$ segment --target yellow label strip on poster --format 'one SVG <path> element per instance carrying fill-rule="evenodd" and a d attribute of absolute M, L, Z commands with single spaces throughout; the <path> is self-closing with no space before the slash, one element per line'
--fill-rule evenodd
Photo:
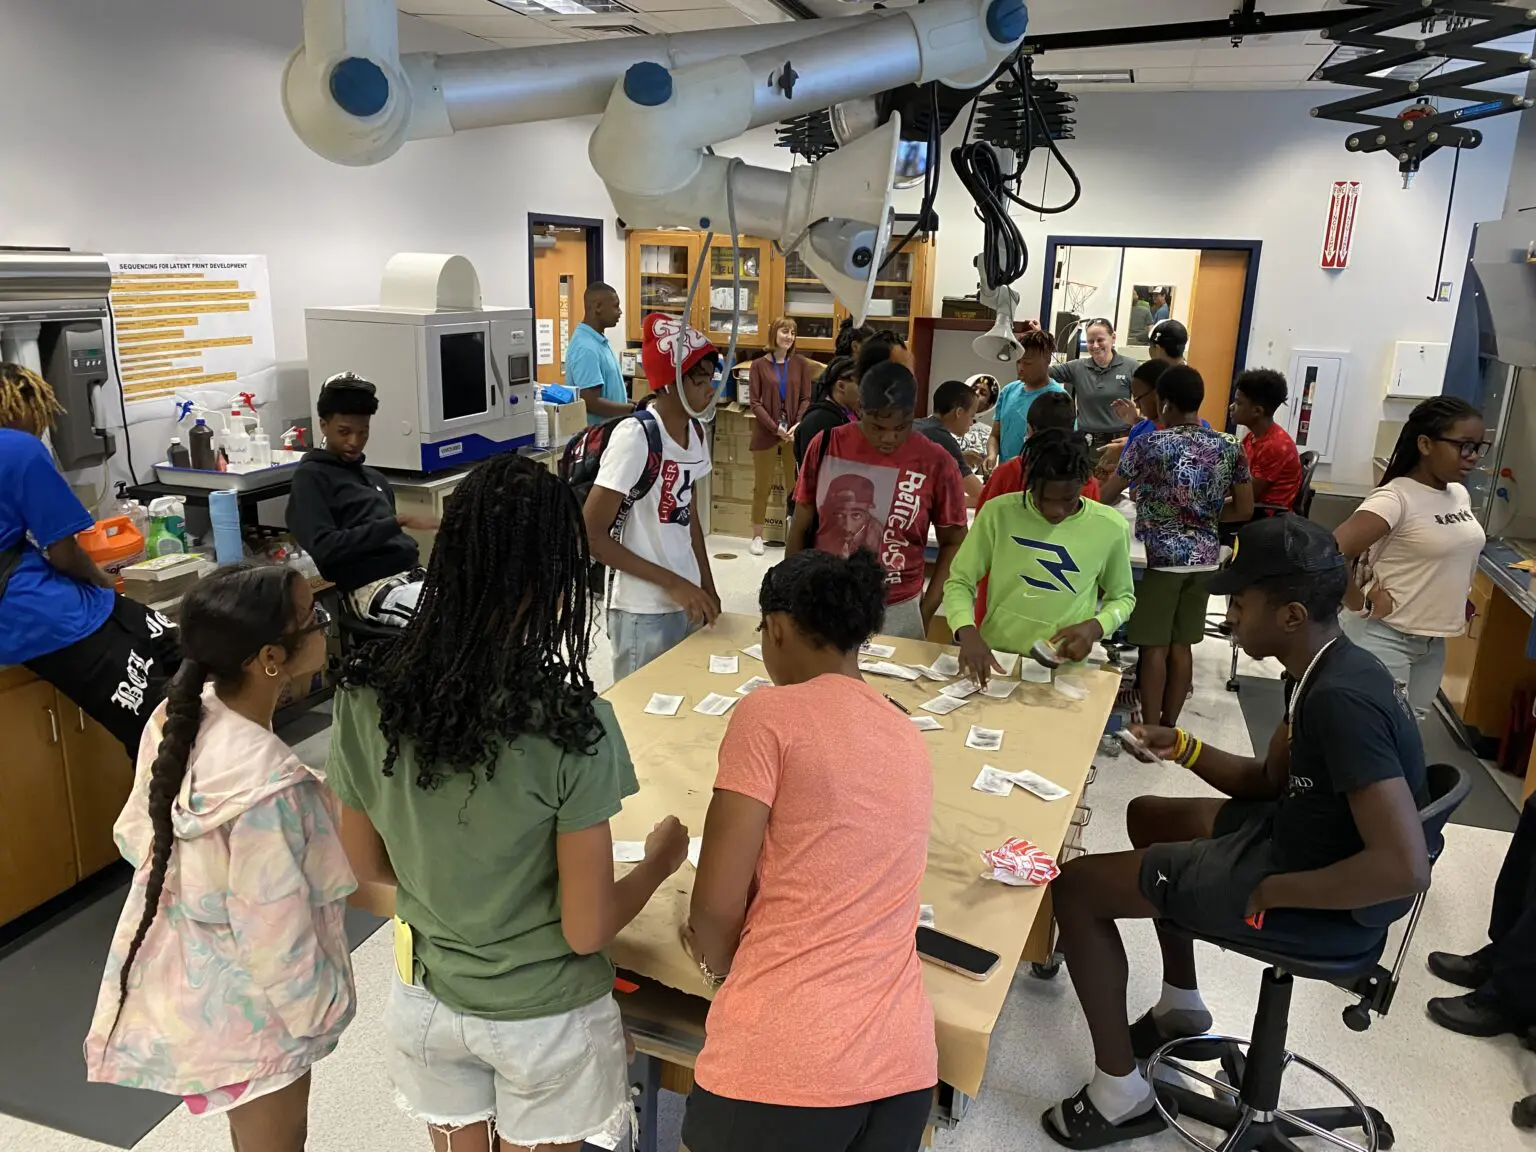
<path fill-rule="evenodd" d="M 132 383 L 150 380 L 166 380 L 174 378 L 191 377 L 203 374 L 203 368 L 199 366 L 178 369 L 170 365 L 163 367 L 142 369 L 137 371 L 125 371 L 123 378 L 124 383 Z"/>
<path fill-rule="evenodd" d="M 188 315 L 176 315 L 162 318 L 142 319 L 117 319 L 116 328 L 120 331 L 133 332 L 165 328 L 191 327 L 198 323 L 197 317 Z"/>
<path fill-rule="evenodd" d="M 168 291 L 182 292 L 194 287 L 199 290 L 237 290 L 241 286 L 239 280 L 174 280 L 161 277 L 153 280 L 139 281 L 122 285 L 124 289 L 135 292 Z M 118 290 L 118 284 L 114 280 L 113 291 Z"/>
<path fill-rule="evenodd" d="M 119 334 L 118 345 L 125 350 L 133 346 L 169 341 L 182 341 L 186 335 L 186 329 L 181 327 L 166 327 L 162 326 L 150 331 L 132 332 Z"/>
<path fill-rule="evenodd" d="M 250 346 L 254 345 L 254 338 L 250 336 L 240 336 L 236 337 L 212 338 L 201 340 L 182 341 L 175 343 L 147 345 L 140 345 L 135 351 L 153 351 L 161 353 L 171 353 L 219 348 Z"/>
<path fill-rule="evenodd" d="M 191 303 L 250 301 L 257 299 L 257 294 L 253 291 L 206 292 L 199 288 L 193 289 L 188 285 L 188 289 L 157 294 L 143 294 L 136 289 L 130 293 L 119 294 L 114 291 L 111 295 L 114 304 L 149 304 L 182 302 Z"/>
<path fill-rule="evenodd" d="M 112 280 L 113 284 L 122 281 L 184 280 L 201 280 L 205 278 L 206 273 L 196 272 L 121 272 L 113 275 Z"/>
<path fill-rule="evenodd" d="M 239 379 L 236 372 L 226 372 L 194 377 L 145 382 L 125 385 L 124 393 L 132 398 L 141 399 L 161 395 L 173 395 L 177 389 L 223 383 L 232 383 Z"/>
<path fill-rule="evenodd" d="M 200 356 L 201 352 L 194 350 L 177 352 L 173 351 L 147 351 L 139 350 L 131 353 L 125 353 L 120 356 L 121 362 L 126 366 L 132 366 L 138 363 L 157 360 L 172 359 L 185 359 L 190 356 Z"/>
<path fill-rule="evenodd" d="M 133 305 L 118 307 L 114 306 L 114 313 L 118 318 L 162 317 L 250 312 L 250 305 L 246 303 L 231 303 L 227 304 L 164 304 L 156 306 Z"/>

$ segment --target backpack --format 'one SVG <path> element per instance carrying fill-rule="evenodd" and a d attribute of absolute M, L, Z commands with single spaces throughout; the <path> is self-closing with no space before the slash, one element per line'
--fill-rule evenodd
<path fill-rule="evenodd" d="M 816 547 L 816 540 L 819 529 L 819 490 L 823 474 L 823 466 L 829 450 L 832 436 L 835 431 L 844 424 L 826 429 L 817 435 L 817 452 L 815 457 L 818 491 L 813 493 L 810 518 L 804 541 L 804 547 L 812 549 Z"/>
<path fill-rule="evenodd" d="M 632 414 L 589 427 L 572 438 L 565 447 L 558 468 L 559 478 L 570 486 L 580 506 L 584 507 L 599 474 L 602 457 L 616 430 L 625 420 L 638 420 L 646 436 L 647 456 L 641 474 L 634 485 L 622 498 L 610 532 L 613 541 L 622 542 L 623 531 L 635 504 L 646 497 L 660 477 L 663 458 L 662 433 L 659 420 L 650 408 L 641 408 Z M 603 565 L 594 560 L 591 569 L 592 587 L 606 589 L 606 577 Z M 703 428 L 698 419 L 690 419 L 692 433 L 702 440 Z"/>

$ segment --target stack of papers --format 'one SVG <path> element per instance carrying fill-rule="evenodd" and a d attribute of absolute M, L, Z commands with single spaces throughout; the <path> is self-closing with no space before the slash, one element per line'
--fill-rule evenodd
<path fill-rule="evenodd" d="M 1068 790 L 1028 770 L 1014 773 L 1008 773 L 989 765 L 985 765 L 971 787 L 976 790 L 998 795 L 1008 795 L 1014 786 L 1020 787 L 1046 801 L 1053 801 L 1068 796 Z"/>

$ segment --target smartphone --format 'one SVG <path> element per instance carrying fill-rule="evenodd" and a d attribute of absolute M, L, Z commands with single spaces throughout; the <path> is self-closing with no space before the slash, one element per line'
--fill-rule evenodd
<path fill-rule="evenodd" d="M 921 957 L 939 966 L 975 980 L 984 980 L 994 972 L 1000 960 L 998 954 L 925 926 L 918 926 L 916 938 L 917 950 Z"/>
<path fill-rule="evenodd" d="M 1144 763 L 1160 763 L 1160 758 L 1149 749 L 1146 744 L 1139 739 L 1127 728 L 1122 728 L 1116 731 L 1115 735 L 1124 748 L 1128 751 L 1138 760 Z"/>
<path fill-rule="evenodd" d="M 1039 640 L 1031 647 L 1030 656 L 1045 667 L 1054 669 L 1062 663 L 1062 657 L 1055 647 L 1045 640 Z"/>

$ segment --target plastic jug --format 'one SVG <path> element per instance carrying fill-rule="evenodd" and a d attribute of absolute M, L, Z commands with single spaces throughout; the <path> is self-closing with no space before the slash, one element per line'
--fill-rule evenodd
<path fill-rule="evenodd" d="M 78 534 L 76 539 L 85 552 L 106 572 L 115 574 L 123 567 L 139 559 L 145 551 L 145 539 L 129 516 L 118 515 L 96 522 L 93 528 Z"/>
<path fill-rule="evenodd" d="M 183 499 L 176 497 L 159 497 L 151 502 L 149 508 L 150 523 L 148 538 L 145 546 L 150 558 L 186 551 L 185 510 Z"/>

